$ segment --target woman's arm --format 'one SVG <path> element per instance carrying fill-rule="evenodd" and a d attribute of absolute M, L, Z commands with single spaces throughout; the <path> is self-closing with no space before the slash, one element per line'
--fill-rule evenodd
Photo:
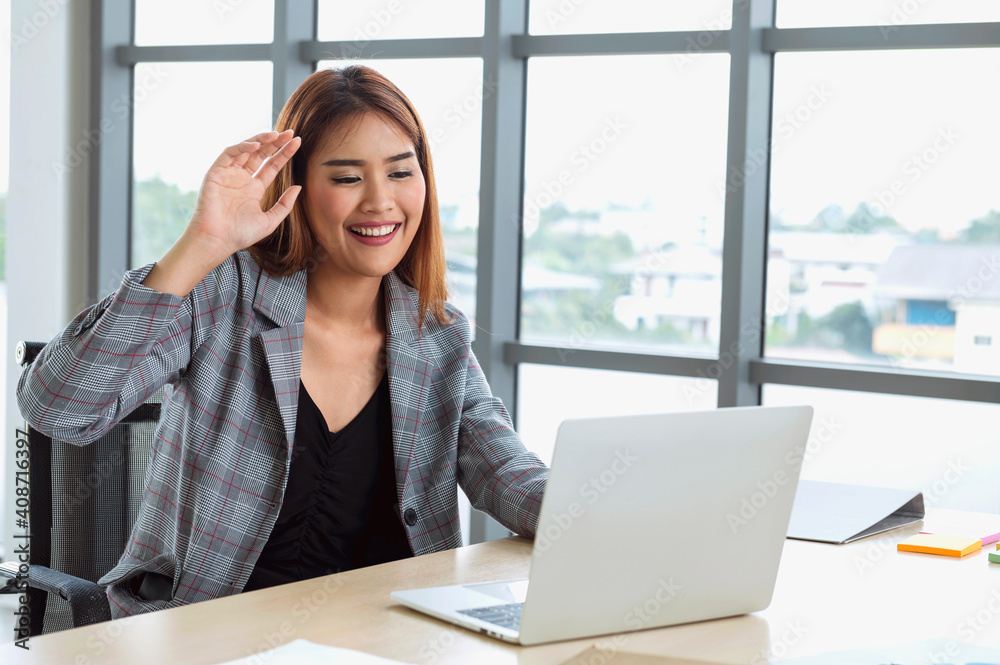
<path fill-rule="evenodd" d="M 460 422 L 458 452 L 459 482 L 474 507 L 487 513 L 510 530 L 520 535 L 533 537 L 536 531 L 541 502 L 548 475 L 548 469 L 535 454 L 527 450 L 513 426 L 509 416 L 501 401 L 493 396 L 475 357 L 470 348 L 465 398 Z"/>
<path fill-rule="evenodd" d="M 117 291 L 79 315 L 45 347 L 32 364 L 21 375 L 17 389 L 17 400 L 22 416 L 36 429 L 55 438 L 80 445 L 94 441 L 164 384 L 177 378 L 187 365 L 194 350 L 211 332 L 212 317 L 206 314 L 226 301 L 234 281 L 213 273 L 187 298 L 155 291 L 140 284 L 151 268 L 147 267 L 128 272 Z"/>
<path fill-rule="evenodd" d="M 176 379 L 187 366 L 194 352 L 211 333 L 215 319 L 214 311 L 231 303 L 239 275 L 233 253 L 268 235 L 289 212 L 300 188 L 289 188 L 269 211 L 260 210 L 260 201 L 268 184 L 296 151 L 299 141 L 287 133 L 268 132 L 225 150 L 205 176 L 194 215 L 181 238 L 156 265 L 127 272 L 118 291 L 76 317 L 62 333 L 52 340 L 20 378 L 16 396 L 21 413 L 36 429 L 51 436 L 80 445 L 96 440 L 165 383 Z"/>

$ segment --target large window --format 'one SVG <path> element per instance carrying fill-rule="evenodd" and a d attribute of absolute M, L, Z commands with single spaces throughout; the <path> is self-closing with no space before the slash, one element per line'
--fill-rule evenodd
<path fill-rule="evenodd" d="M 697 72 L 677 69 L 669 55 L 564 57 L 531 59 L 528 72 L 522 277 L 521 338 L 527 342 L 668 350 L 713 355 L 719 344 L 724 200 L 715 186 L 725 175 L 728 55 L 709 54 Z"/>
<path fill-rule="evenodd" d="M 475 323 L 475 351 L 494 391 L 512 411 L 528 445 L 548 460 L 558 421 L 570 416 L 804 402 L 817 407 L 814 439 L 832 422 L 844 425 L 804 469 L 809 477 L 928 489 L 938 487 L 951 463 L 995 470 L 994 440 L 983 434 L 1000 398 L 1000 213 L 996 110 L 1000 103 L 1000 10 L 989 0 L 934 3 L 781 0 L 697 1 L 424 0 L 420 2 L 276 2 L 190 3 L 199 18 L 176 26 L 155 2 L 137 1 L 134 16 L 104 36 L 117 58 L 106 64 L 101 99 L 127 98 L 133 140 L 91 178 L 93 186 L 131 196 L 130 254 L 102 259 L 95 271 L 156 260 L 184 226 L 203 171 L 222 147 L 269 125 L 292 89 L 315 68 L 359 62 L 381 70 L 411 97 L 431 136 L 453 298 Z M 985 473 L 969 471 L 932 505 L 997 510 L 1000 499 Z M 117 217 L 107 214 L 94 228 L 111 229 Z"/>
<path fill-rule="evenodd" d="M 994 374 L 1000 372 L 1000 192 L 995 186 L 1000 137 L 992 110 L 1000 106 L 1000 87 L 972 84 L 969 73 L 980 71 L 1000 74 L 1000 49 L 973 49 L 782 53 L 776 57 L 771 190 L 769 310 L 775 313 L 767 338 L 767 356 Z"/>
<path fill-rule="evenodd" d="M 134 120 L 134 178 L 132 222 L 132 267 L 157 261 L 180 236 L 191 216 L 202 177 L 224 148 L 270 129 L 271 64 L 257 62 L 164 63 L 140 63 L 135 67 Z"/>

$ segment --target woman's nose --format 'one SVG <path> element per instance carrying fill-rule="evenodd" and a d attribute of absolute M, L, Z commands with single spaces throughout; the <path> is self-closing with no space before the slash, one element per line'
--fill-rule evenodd
<path fill-rule="evenodd" d="M 373 179 L 368 181 L 368 185 L 365 190 L 365 194 L 362 204 L 362 209 L 366 212 L 381 212 L 392 208 L 393 204 L 390 190 L 388 184 L 378 179 Z"/>

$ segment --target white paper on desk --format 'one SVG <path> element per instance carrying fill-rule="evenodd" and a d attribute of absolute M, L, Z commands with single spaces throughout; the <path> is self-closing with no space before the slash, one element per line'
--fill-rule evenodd
<path fill-rule="evenodd" d="M 264 662 L 268 665 L 328 665 L 333 662 L 339 665 L 408 665 L 399 661 L 391 660 L 358 651 L 317 644 L 304 639 L 297 639 L 285 645 L 244 658 L 225 662 L 218 665 L 259 665 Z"/>
<path fill-rule="evenodd" d="M 848 662 L 852 665 L 883 665 L 887 663 L 898 663 L 906 665 L 935 665 L 941 663 L 952 663 L 956 664 L 973 663 L 1000 665 L 1000 649 L 978 646 L 950 639 L 941 638 L 896 646 L 852 651 L 842 651 L 776 661 L 781 665 L 843 665 Z"/>
<path fill-rule="evenodd" d="M 921 492 L 807 480 L 799 480 L 787 534 L 788 538 L 835 543 L 844 543 L 919 521 L 924 515 L 923 498 Z"/>

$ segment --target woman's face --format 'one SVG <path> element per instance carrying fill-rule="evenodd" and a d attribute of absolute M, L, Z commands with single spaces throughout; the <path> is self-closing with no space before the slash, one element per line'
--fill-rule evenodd
<path fill-rule="evenodd" d="M 426 192 L 426 185 L 411 142 L 397 127 L 372 114 L 366 114 L 358 119 L 330 130 L 324 143 L 310 156 L 303 191 L 305 198 L 304 207 L 312 233 L 330 258 L 320 263 L 320 270 L 349 275 L 380 278 L 396 267 L 410 247 L 420 225 Z"/>

